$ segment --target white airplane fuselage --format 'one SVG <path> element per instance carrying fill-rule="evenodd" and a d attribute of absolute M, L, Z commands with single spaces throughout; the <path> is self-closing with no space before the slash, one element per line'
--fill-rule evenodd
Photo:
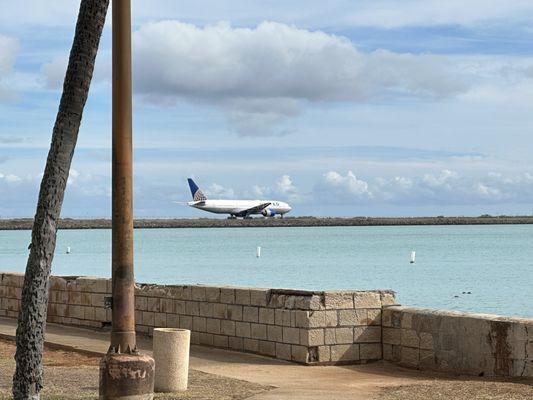
<path fill-rule="evenodd" d="M 245 211 L 261 205 L 262 204 L 271 203 L 262 210 L 247 213 L 247 215 L 258 214 L 272 217 L 278 215 L 282 216 L 292 210 L 292 209 L 287 203 L 274 200 L 210 200 L 208 199 L 203 201 L 191 201 L 187 203 L 190 206 L 195 208 L 213 213 L 222 214 L 229 214 L 235 216 L 239 215 Z"/>

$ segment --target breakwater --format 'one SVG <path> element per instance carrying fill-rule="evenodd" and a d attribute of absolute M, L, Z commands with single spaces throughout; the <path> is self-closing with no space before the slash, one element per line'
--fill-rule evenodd
<path fill-rule="evenodd" d="M 134 224 L 135 228 L 212 228 L 253 227 L 322 227 L 329 226 L 333 227 L 344 226 L 385 226 L 464 225 L 491 225 L 514 224 L 533 224 L 533 216 L 482 216 L 478 217 L 345 217 L 298 217 L 276 218 L 230 219 L 211 218 L 181 219 L 135 219 Z M 60 229 L 111 229 L 111 221 L 107 219 L 77 219 L 65 218 L 60 220 L 58 225 Z M 31 229 L 33 221 L 31 218 L 21 218 L 19 219 L 0 219 L 0 230 L 24 230 Z"/>
<path fill-rule="evenodd" d="M 481 376 L 533 377 L 533 319 L 513 318 L 483 314 L 472 314 L 396 306 L 393 291 L 311 291 L 220 286 L 137 284 L 135 291 L 135 315 L 137 333 L 151 335 L 155 327 L 175 327 L 191 329 L 191 343 L 254 353 L 309 365 L 362 363 L 384 359 L 407 367 Z M 105 297 L 110 295 L 111 280 L 102 278 L 53 276 L 50 283 L 50 299 L 48 307 L 48 322 L 108 330 L 111 320 L 111 310 L 105 308 Z M 0 273 L 0 316 L 16 318 L 20 307 L 21 290 L 24 275 L 15 273 Z"/>

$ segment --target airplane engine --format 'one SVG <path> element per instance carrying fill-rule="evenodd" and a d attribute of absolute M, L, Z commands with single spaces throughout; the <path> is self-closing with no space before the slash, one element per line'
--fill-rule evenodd
<path fill-rule="evenodd" d="M 275 217 L 276 214 L 274 210 L 268 208 L 264 208 L 266 209 L 262 210 L 261 214 L 266 217 Z"/>

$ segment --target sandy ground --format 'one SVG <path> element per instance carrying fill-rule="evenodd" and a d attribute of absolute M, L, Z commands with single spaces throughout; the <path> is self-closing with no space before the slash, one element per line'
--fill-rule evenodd
<path fill-rule="evenodd" d="M 44 355 L 45 373 L 45 386 L 41 398 L 57 400 L 66 399 L 98 399 L 98 372 L 99 357 L 87 356 L 75 353 L 56 350 L 46 350 Z M 244 399 L 271 389 L 268 387 L 248 382 L 205 373 L 190 369 L 189 380 L 189 391 L 177 395 L 157 395 L 155 399 L 190 399 L 209 400 Z M 11 381 L 15 364 L 13 358 L 15 351 L 15 347 L 13 342 L 0 339 L 0 399 L 11 399 Z"/>
<path fill-rule="evenodd" d="M 364 374 L 360 374 L 359 379 L 350 390 L 351 396 L 328 389 L 317 392 L 307 393 L 304 389 L 293 391 L 273 390 L 268 386 L 190 369 L 188 392 L 172 395 L 157 395 L 155 399 L 194 399 L 205 400 L 218 399 L 222 400 L 251 398 L 258 399 L 294 399 L 296 394 L 298 399 L 311 398 L 335 399 L 342 398 L 385 400 L 518 400 L 533 399 L 533 379 L 511 380 L 491 380 L 480 378 L 459 377 L 455 378 L 444 375 L 434 376 L 417 372 L 417 380 L 412 380 L 416 371 L 404 371 L 404 377 L 395 374 L 387 379 L 385 374 L 381 379 L 371 378 L 376 373 L 383 373 L 382 368 L 372 372 L 372 365 L 366 366 L 372 381 L 365 384 Z M 98 399 L 98 366 L 100 357 L 84 355 L 66 351 L 47 349 L 45 353 L 45 387 L 42 398 L 46 400 L 79 399 Z M 13 342 L 0 339 L 0 399 L 9 399 L 11 392 L 11 381 L 14 368 L 13 358 L 15 347 Z M 321 378 L 328 380 L 328 374 L 324 371 L 319 373 Z M 317 367 L 308 367 L 313 371 L 322 371 Z"/>
<path fill-rule="evenodd" d="M 493 381 L 482 380 L 454 379 L 447 380 L 441 378 L 432 382 L 427 382 L 423 384 L 407 385 L 385 388 L 382 391 L 375 399 L 386 400 L 456 400 L 529 400 L 533 399 L 533 380 Z"/>

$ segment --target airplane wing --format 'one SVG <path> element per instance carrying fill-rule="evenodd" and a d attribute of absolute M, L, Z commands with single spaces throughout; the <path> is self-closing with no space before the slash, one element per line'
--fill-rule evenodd
<path fill-rule="evenodd" d="M 246 209 L 239 212 L 238 216 L 246 216 L 250 214 L 259 212 L 263 210 L 263 209 L 267 207 L 272 203 L 268 202 L 267 203 L 263 203 L 257 206 Z"/>

